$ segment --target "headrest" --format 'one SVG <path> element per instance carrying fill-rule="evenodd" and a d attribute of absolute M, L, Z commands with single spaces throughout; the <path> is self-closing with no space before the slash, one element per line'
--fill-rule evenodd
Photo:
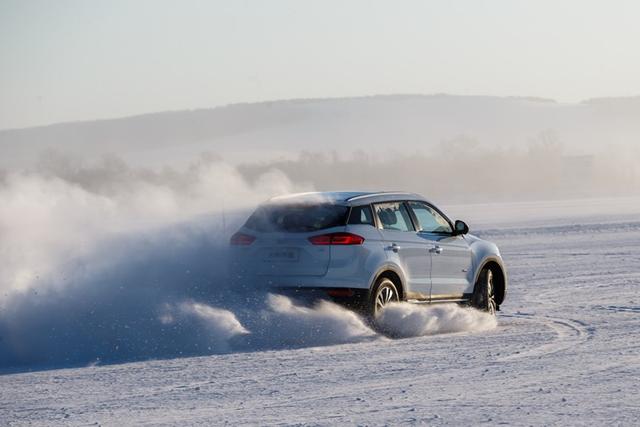
<path fill-rule="evenodd" d="M 393 225 L 397 223 L 397 218 L 393 209 L 389 208 L 385 208 L 380 211 L 380 213 L 381 219 L 384 225 Z"/>

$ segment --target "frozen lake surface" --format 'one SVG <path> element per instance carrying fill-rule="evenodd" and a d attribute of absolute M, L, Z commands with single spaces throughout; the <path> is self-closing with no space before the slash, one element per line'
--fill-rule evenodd
<path fill-rule="evenodd" d="M 0 425 L 132 425 L 191 424 L 316 425 L 339 424 L 376 425 L 420 424 L 437 425 L 637 425 L 640 415 L 640 217 L 630 218 L 633 212 L 606 213 L 587 221 L 582 215 L 560 211 L 552 222 L 541 223 L 530 216 L 502 227 L 503 219 L 492 222 L 491 208 L 485 207 L 478 234 L 498 244 L 509 269 L 510 287 L 495 328 L 391 340 L 362 332 L 340 337 L 342 344 L 318 346 L 313 341 L 274 350 L 235 351 L 207 356 L 5 374 L 0 377 Z M 506 215 L 503 208 L 495 216 Z"/>

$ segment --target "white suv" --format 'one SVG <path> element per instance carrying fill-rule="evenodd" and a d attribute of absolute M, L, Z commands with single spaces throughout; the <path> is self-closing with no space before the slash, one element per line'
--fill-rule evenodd
<path fill-rule="evenodd" d="M 467 225 L 461 221 L 452 222 L 434 205 L 420 195 L 397 192 L 328 192 L 296 194 L 274 198 L 257 208 L 244 225 L 231 239 L 231 278 L 235 287 L 249 286 L 290 294 L 327 298 L 361 310 L 375 318 L 383 306 L 392 301 L 423 303 L 457 302 L 467 303 L 493 314 L 504 300 L 507 286 L 507 274 L 497 246 L 469 234 Z"/>

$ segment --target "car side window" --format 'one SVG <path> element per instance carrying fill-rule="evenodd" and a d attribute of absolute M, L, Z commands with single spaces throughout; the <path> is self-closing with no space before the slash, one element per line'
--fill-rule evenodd
<path fill-rule="evenodd" d="M 448 221 L 434 209 L 425 203 L 417 202 L 409 202 L 410 207 L 418 221 L 419 230 L 424 232 L 439 233 L 452 233 L 452 229 Z"/>
<path fill-rule="evenodd" d="M 415 230 L 411 221 L 410 215 L 404 203 L 400 202 L 394 202 L 390 203 L 386 203 L 376 204 L 374 207 L 377 216 L 383 229 L 387 230 L 404 231 L 415 231 Z"/>
<path fill-rule="evenodd" d="M 363 224 L 370 225 L 374 226 L 373 214 L 369 205 L 363 206 L 355 206 L 351 208 L 351 212 L 349 217 L 348 224 Z"/>

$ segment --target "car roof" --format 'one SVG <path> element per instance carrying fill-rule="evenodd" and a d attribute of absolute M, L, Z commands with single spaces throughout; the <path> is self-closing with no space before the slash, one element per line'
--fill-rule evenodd
<path fill-rule="evenodd" d="M 269 202 L 276 203 L 314 203 L 321 202 L 353 206 L 361 205 L 370 203 L 401 200 L 415 200 L 428 201 L 423 196 L 414 193 L 397 191 L 383 191 L 379 192 L 365 191 L 332 191 L 330 192 L 313 192 L 290 194 L 275 197 L 269 200 Z"/>

